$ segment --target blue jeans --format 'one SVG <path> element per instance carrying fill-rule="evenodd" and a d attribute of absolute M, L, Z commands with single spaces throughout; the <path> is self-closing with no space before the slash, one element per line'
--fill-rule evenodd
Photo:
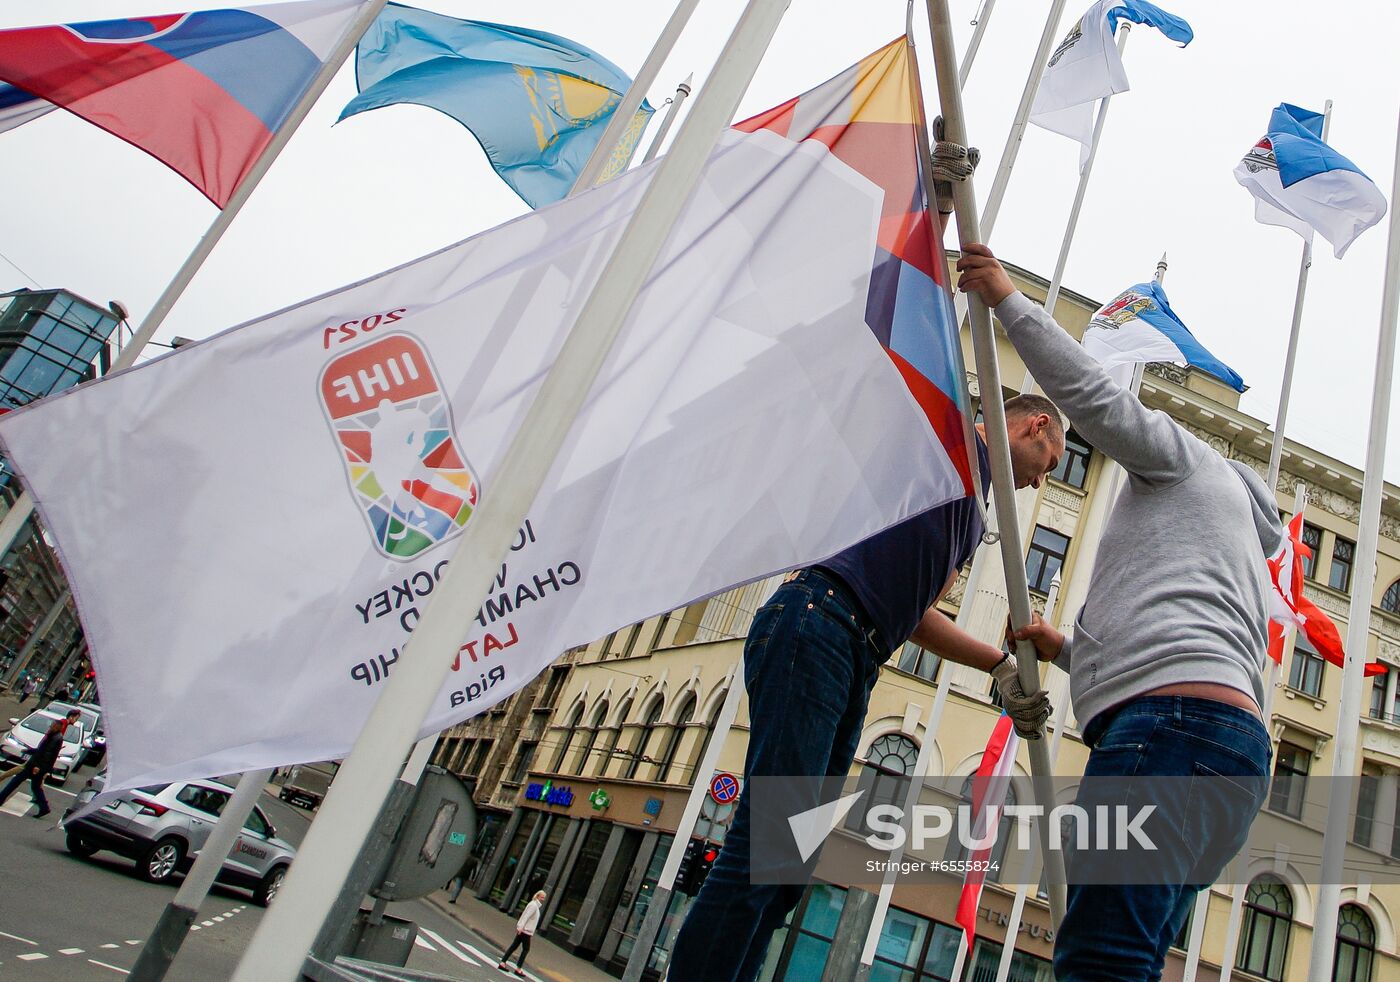
<path fill-rule="evenodd" d="M 865 616 L 838 578 L 822 570 L 808 570 L 782 586 L 757 613 L 744 648 L 744 675 L 749 699 L 750 731 L 745 767 L 746 776 L 846 776 L 854 758 L 871 691 L 886 655 L 870 642 Z M 751 783 L 747 782 L 723 847 L 680 929 L 670 957 L 669 982 L 751 982 L 761 969 L 770 938 L 802 898 L 805 884 L 756 884 L 750 881 L 750 849 L 754 821 L 750 808 Z M 791 802 L 788 815 L 820 805 L 814 781 L 811 802 Z M 786 815 L 770 819 L 786 823 Z"/>
<path fill-rule="evenodd" d="M 1260 719 L 1247 711 L 1212 700 L 1175 696 L 1137 698 L 1092 720 L 1083 735 L 1092 749 L 1076 803 L 1093 816 L 1095 805 L 1122 803 L 1153 804 L 1157 810 L 1148 829 L 1159 850 L 1142 865 L 1102 854 L 1068 852 L 1068 908 L 1056 936 L 1054 968 L 1058 982 L 1153 982 L 1160 978 L 1167 951 L 1186 919 L 1199 891 L 1209 886 L 1244 845 L 1267 791 L 1272 742 Z M 1134 883 L 1115 883 L 1124 868 L 1133 870 Z"/>

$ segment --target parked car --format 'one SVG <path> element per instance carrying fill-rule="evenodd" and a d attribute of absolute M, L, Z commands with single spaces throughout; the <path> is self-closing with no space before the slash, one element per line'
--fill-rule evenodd
<path fill-rule="evenodd" d="M 105 738 L 102 727 L 100 709 L 89 705 L 53 701 L 46 707 L 46 711 L 65 717 L 68 712 L 76 710 L 82 715 L 80 721 L 84 729 L 83 755 L 77 763 L 79 767 L 89 765 L 95 766 L 105 753 Z"/>
<path fill-rule="evenodd" d="M 63 715 L 44 710 L 37 710 L 22 719 L 11 717 L 9 721 L 11 728 L 0 741 L 0 760 L 7 766 L 21 762 L 42 740 L 45 734 L 54 721 L 64 719 Z M 71 772 L 79 755 L 85 752 L 82 742 L 85 734 L 81 724 L 68 727 L 64 734 L 63 744 L 53 768 L 46 779 L 50 783 L 62 784 Z"/>
<path fill-rule="evenodd" d="M 137 874 L 150 882 L 167 882 L 178 872 L 186 872 L 208 839 L 219 816 L 231 796 L 232 788 L 218 781 L 197 781 L 164 785 L 154 785 L 119 794 L 95 811 L 80 817 L 64 819 L 67 849 L 75 855 L 84 858 L 107 849 L 134 860 Z M 219 881 L 251 890 L 254 902 L 266 907 L 276 895 L 297 850 L 278 835 L 260 808 L 254 807 L 218 876 Z M 105 781 L 105 771 L 91 778 L 79 793 L 70 816 L 98 795 Z"/>

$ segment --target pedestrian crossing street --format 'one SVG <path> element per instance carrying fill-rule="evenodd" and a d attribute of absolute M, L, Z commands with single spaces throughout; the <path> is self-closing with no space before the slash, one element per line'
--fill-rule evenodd
<path fill-rule="evenodd" d="M 451 941 L 438 933 L 420 925 L 415 944 L 429 951 L 443 951 L 453 956 L 467 965 L 487 968 L 497 972 L 498 956 L 489 955 L 483 950 L 464 940 Z M 532 982 L 547 982 L 527 968 L 524 977 Z M 515 959 L 513 955 L 507 974 L 515 978 Z"/>

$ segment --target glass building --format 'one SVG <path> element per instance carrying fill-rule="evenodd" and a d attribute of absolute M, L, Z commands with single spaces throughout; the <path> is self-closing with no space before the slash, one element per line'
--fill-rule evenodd
<path fill-rule="evenodd" d="M 99 365 L 105 368 L 108 338 L 120 323 L 116 314 L 65 290 L 26 290 L 0 295 L 0 408 L 16 408 L 96 376 Z"/>

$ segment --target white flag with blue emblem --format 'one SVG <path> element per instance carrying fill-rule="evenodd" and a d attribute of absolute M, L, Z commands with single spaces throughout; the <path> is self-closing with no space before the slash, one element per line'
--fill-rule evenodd
<path fill-rule="evenodd" d="M 1199 368 L 1241 392 L 1246 388 L 1241 377 L 1207 350 L 1192 334 L 1170 308 L 1165 292 L 1157 281 L 1133 285 L 1097 311 L 1090 321 L 1082 337 L 1083 348 L 1107 370 L 1149 362 L 1171 362 Z"/>
<path fill-rule="evenodd" d="M 1382 220 L 1388 208 L 1383 193 L 1357 166 L 1322 140 L 1323 115 L 1285 103 L 1274 108 L 1266 135 L 1257 142 L 1235 168 L 1235 179 L 1254 196 L 1256 221 L 1291 229 L 1310 242 L 1314 230 L 1330 243 L 1338 260 L 1361 233 Z"/>
<path fill-rule="evenodd" d="M 1121 19 L 1155 28 L 1184 47 L 1193 39 L 1193 31 L 1186 21 L 1144 0 L 1099 0 L 1080 19 L 1053 52 L 1041 80 L 1029 119 L 1034 124 L 1069 137 L 1082 144 L 1081 165 L 1087 156 L 1093 129 L 1093 104 L 1099 99 L 1129 90 L 1130 85 L 1113 37 Z"/>

